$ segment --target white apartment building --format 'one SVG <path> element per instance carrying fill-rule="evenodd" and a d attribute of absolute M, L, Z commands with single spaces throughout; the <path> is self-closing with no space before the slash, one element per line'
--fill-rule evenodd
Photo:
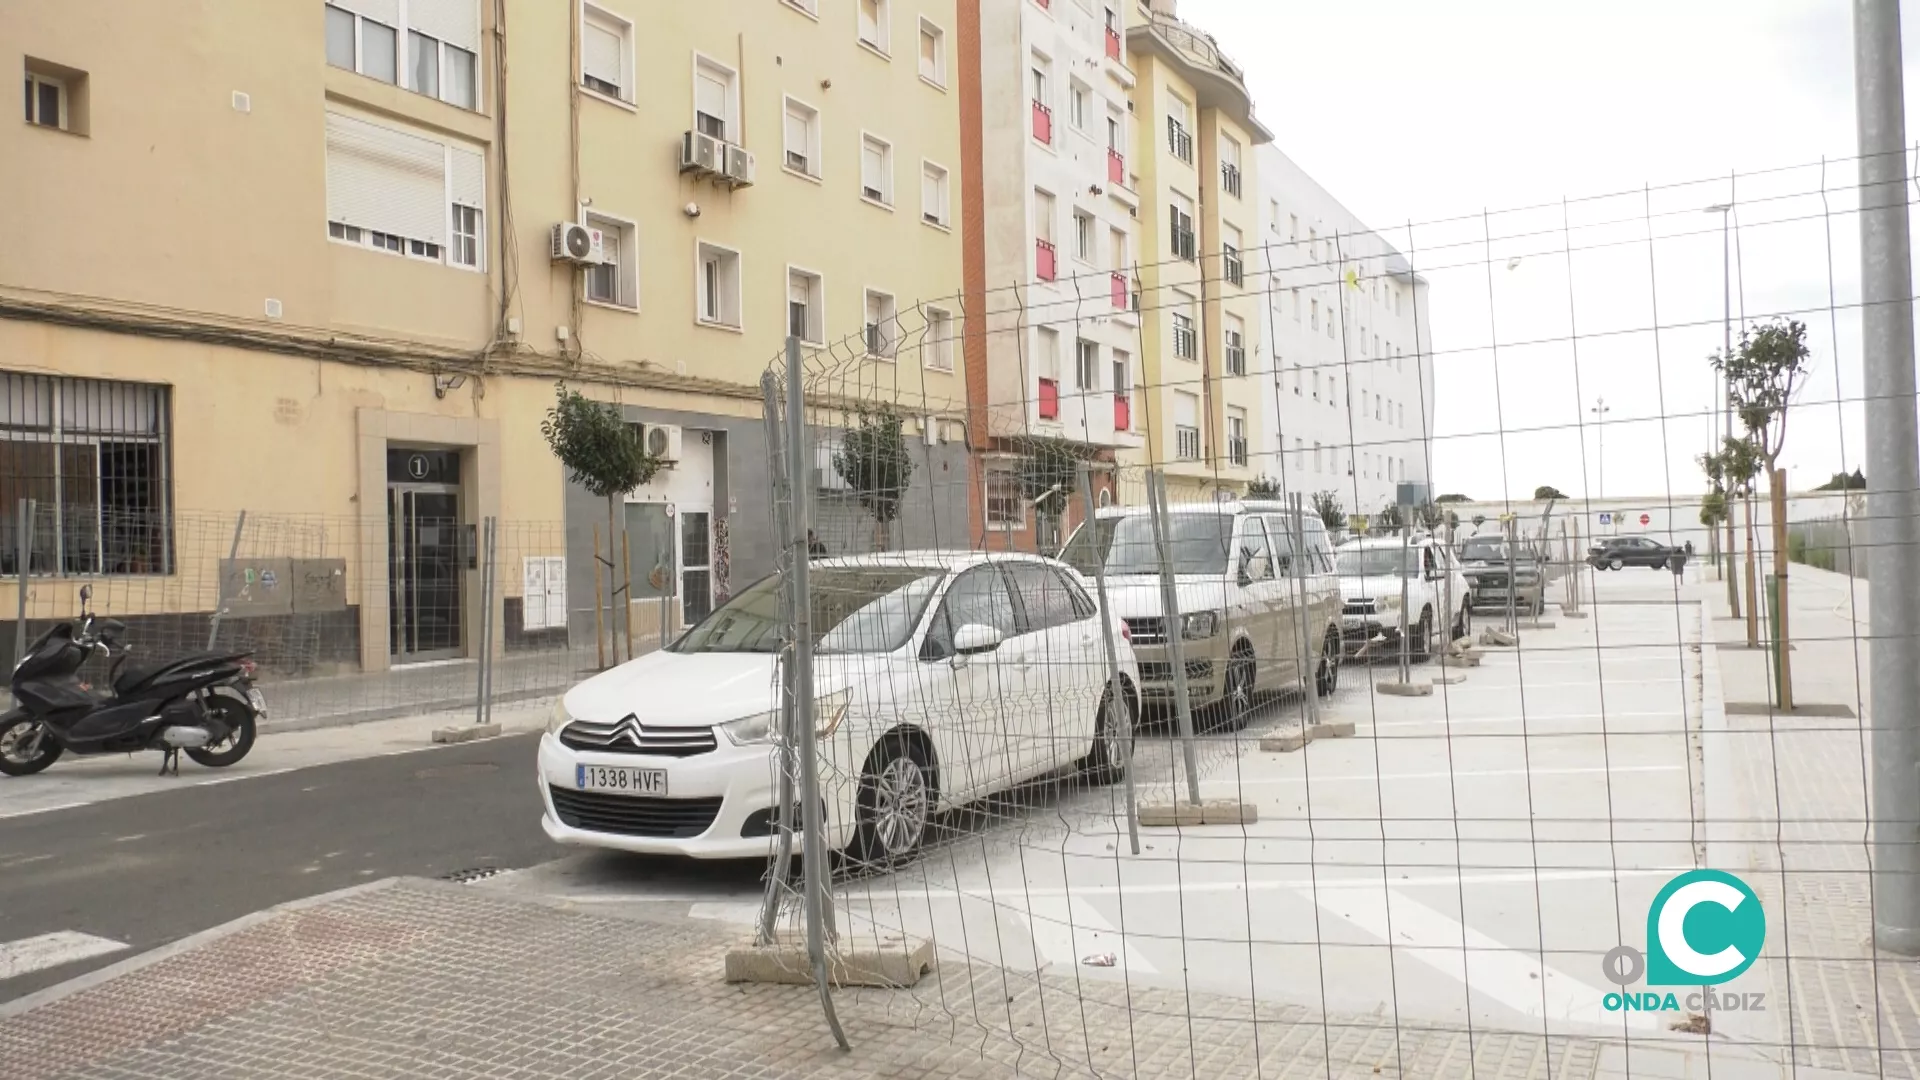
<path fill-rule="evenodd" d="M 1146 433 L 1134 391 L 1141 372 L 1140 337 L 1131 270 L 1137 260 L 1139 200 L 1129 174 L 1130 95 L 1135 79 L 1125 62 L 1125 0 L 1023 0 L 980 5 L 986 305 L 989 316 L 986 395 L 988 437 L 1055 436 L 1111 449 L 1142 446 Z M 995 490 L 1013 483 L 1009 464 L 998 469 L 989 453 L 985 478 L 990 529 L 1019 529 L 1017 501 Z"/>
<path fill-rule="evenodd" d="M 1427 284 L 1401 255 L 1273 145 L 1258 147 L 1262 243 L 1271 273 L 1267 299 L 1267 363 L 1273 387 L 1260 428 L 1265 454 L 1263 472 L 1292 492 L 1335 491 L 1349 513 L 1373 514 L 1395 499 L 1399 482 L 1432 483 L 1429 468 L 1435 402 Z"/>

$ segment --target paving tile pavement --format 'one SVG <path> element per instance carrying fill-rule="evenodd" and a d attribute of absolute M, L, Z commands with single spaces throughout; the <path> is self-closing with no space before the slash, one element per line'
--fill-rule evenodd
<path fill-rule="evenodd" d="M 1601 1048 L 1590 1041 L 1397 1025 L 1386 1015 L 1322 1018 L 1298 1007 L 1176 994 L 949 963 L 912 992 L 842 991 L 835 998 L 855 1050 L 835 1049 L 808 988 L 724 984 L 718 975 L 731 935 L 707 924 L 620 919 L 443 883 L 406 880 L 285 911 L 0 1020 L 0 1059 L 10 1080 L 212 1080 L 216 1078 L 543 1077 L 809 1078 L 1134 1077 L 1406 1077 L 1593 1078 Z"/>

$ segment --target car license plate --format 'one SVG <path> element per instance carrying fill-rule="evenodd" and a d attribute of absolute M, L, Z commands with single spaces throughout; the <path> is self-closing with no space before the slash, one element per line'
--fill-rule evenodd
<path fill-rule="evenodd" d="M 668 790 L 666 770 L 586 765 L 576 765 L 576 783 L 579 790 L 623 794 L 665 796 Z"/>
<path fill-rule="evenodd" d="M 250 706 L 257 717 L 265 718 L 267 712 L 267 708 L 263 693 L 257 689 L 248 689 L 247 696 Z"/>

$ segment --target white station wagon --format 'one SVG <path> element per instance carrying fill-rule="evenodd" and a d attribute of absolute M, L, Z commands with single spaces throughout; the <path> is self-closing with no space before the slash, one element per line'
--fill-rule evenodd
<path fill-rule="evenodd" d="M 819 769 L 829 845 L 864 863 L 888 865 L 918 848 L 933 814 L 1067 767 L 1100 784 L 1119 779 L 1128 760 L 1139 703 L 1139 672 L 1119 619 L 1109 620 L 1119 663 L 1120 709 L 1107 708 L 1110 681 L 1097 604 L 1086 581 L 1062 562 L 1022 554 L 927 551 L 816 560 L 809 564 Z M 589 678 L 566 694 L 538 748 L 544 831 L 561 843 L 704 858 L 765 857 L 773 850 L 778 783 L 771 729 L 778 718 L 779 578 L 771 575 L 746 588 L 666 648 Z"/>

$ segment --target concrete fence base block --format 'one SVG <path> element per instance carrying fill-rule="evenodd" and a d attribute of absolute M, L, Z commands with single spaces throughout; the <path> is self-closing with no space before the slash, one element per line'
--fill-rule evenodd
<path fill-rule="evenodd" d="M 1528 621 L 1519 624 L 1520 629 L 1527 630 L 1550 630 L 1555 628 L 1555 623 L 1536 619 Z"/>
<path fill-rule="evenodd" d="M 1391 696 L 1400 696 L 1415 697 L 1432 696 L 1434 686 L 1430 683 L 1390 683 L 1377 683 L 1375 688 L 1379 693 Z"/>
<path fill-rule="evenodd" d="M 1292 752 L 1300 750 L 1312 740 L 1313 736 L 1310 731 L 1297 733 L 1277 734 L 1264 736 L 1260 739 L 1259 748 L 1265 752 Z"/>
<path fill-rule="evenodd" d="M 827 957 L 829 982 L 839 987 L 911 988 L 933 969 L 935 958 L 932 942 L 893 935 L 859 941 L 843 940 Z M 725 981 L 732 983 L 752 982 L 791 985 L 813 985 L 814 977 L 804 942 L 784 939 L 766 946 L 747 941 L 728 950 L 724 960 Z"/>
<path fill-rule="evenodd" d="M 1483 646 L 1492 647 L 1510 647 L 1518 645 L 1518 636 L 1495 628 L 1487 628 L 1481 634 L 1479 643 Z"/>
<path fill-rule="evenodd" d="M 1584 611 L 1565 611 L 1563 610 L 1560 615 L 1565 618 L 1576 619 L 1584 619 L 1588 617 L 1588 613 Z"/>
<path fill-rule="evenodd" d="M 1203 800 L 1197 805 L 1184 799 L 1167 803 L 1146 803 L 1139 806 L 1137 813 L 1138 823 L 1143 827 L 1187 827 L 1205 825 L 1250 824 L 1259 820 L 1256 805 L 1235 800 Z"/>
<path fill-rule="evenodd" d="M 1356 731 L 1356 723 L 1349 721 L 1342 722 L 1328 722 L 1316 723 L 1309 728 L 1308 735 L 1310 739 L 1318 739 L 1353 736 Z"/>
<path fill-rule="evenodd" d="M 1442 674 L 1432 677 L 1430 681 L 1432 685 L 1457 685 L 1466 682 L 1466 676 L 1462 674 Z"/>
<path fill-rule="evenodd" d="M 496 723 L 454 726 L 436 729 L 431 733 L 431 742 L 438 744 L 448 744 L 461 743 L 499 736 L 502 727 Z"/>
<path fill-rule="evenodd" d="M 1481 666 L 1483 658 L 1479 653 L 1463 651 L 1457 654 L 1443 658 L 1441 662 L 1442 669 L 1459 668 L 1468 668 Z"/>

